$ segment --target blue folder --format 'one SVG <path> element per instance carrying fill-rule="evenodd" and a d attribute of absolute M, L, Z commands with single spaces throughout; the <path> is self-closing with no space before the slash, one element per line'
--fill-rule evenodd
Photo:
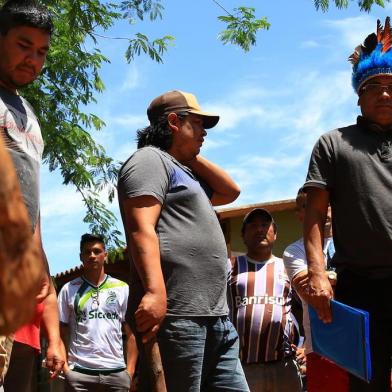
<path fill-rule="evenodd" d="M 369 336 L 369 313 L 360 309 L 354 308 L 334 300 L 331 301 L 332 319 L 332 323 L 326 324 L 319 320 L 316 311 L 309 304 L 309 313 L 311 328 L 313 351 L 329 359 L 349 372 L 362 379 L 369 382 L 372 376 Z"/>

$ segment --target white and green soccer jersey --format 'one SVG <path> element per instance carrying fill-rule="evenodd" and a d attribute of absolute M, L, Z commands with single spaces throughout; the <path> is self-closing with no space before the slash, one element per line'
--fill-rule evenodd
<path fill-rule="evenodd" d="M 70 365 L 91 369 L 115 369 L 125 367 L 122 339 L 122 324 L 125 320 L 129 289 L 127 284 L 106 274 L 105 279 L 99 287 L 93 285 L 83 277 L 77 278 L 67 283 L 61 290 L 58 297 L 60 319 L 62 323 L 69 324 L 70 333 L 68 360 Z"/>

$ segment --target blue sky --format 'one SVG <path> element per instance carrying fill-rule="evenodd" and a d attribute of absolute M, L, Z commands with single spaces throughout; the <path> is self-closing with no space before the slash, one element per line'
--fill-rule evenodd
<path fill-rule="evenodd" d="M 153 38 L 168 34 L 176 37 L 175 43 L 164 56 L 164 64 L 156 64 L 143 55 L 129 65 L 125 60 L 126 41 L 100 39 L 100 48 L 112 61 L 101 70 L 107 91 L 97 97 L 98 103 L 89 109 L 103 118 L 107 128 L 93 135 L 114 159 L 123 161 L 134 151 L 136 130 L 147 125 L 146 108 L 154 97 L 168 90 L 177 89 L 194 93 L 203 109 L 220 114 L 221 120 L 217 127 L 209 131 L 201 154 L 225 168 L 241 186 L 241 197 L 232 205 L 239 205 L 293 198 L 304 180 L 311 150 L 317 138 L 326 131 L 353 122 L 358 114 L 357 99 L 350 85 L 351 66 L 346 59 L 367 35 L 375 30 L 377 17 L 383 21 L 392 10 L 391 4 L 384 9 L 377 7 L 369 14 L 361 13 L 355 3 L 347 10 L 337 10 L 333 6 L 327 14 L 315 10 L 312 0 L 279 0 L 261 1 L 221 0 L 228 11 L 239 5 L 257 7 L 257 17 L 267 16 L 271 26 L 270 30 L 259 32 L 257 45 L 247 54 L 235 46 L 223 45 L 216 37 L 225 26 L 216 19 L 224 12 L 211 0 L 166 0 L 163 21 L 133 24 L 120 24 L 105 34 L 112 36 L 131 36 L 136 32 L 142 32 Z M 82 221 L 85 209 L 80 197 L 73 188 L 63 186 L 60 174 L 55 172 L 49 173 L 45 165 L 42 170 L 41 187 L 42 228 L 44 245 L 53 275 L 79 264 L 79 237 L 89 229 Z M 110 208 L 118 215 L 117 199 Z M 120 219 L 117 226 L 122 230 Z"/>

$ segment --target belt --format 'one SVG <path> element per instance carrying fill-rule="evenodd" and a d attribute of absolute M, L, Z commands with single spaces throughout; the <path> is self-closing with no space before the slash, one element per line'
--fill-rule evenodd
<path fill-rule="evenodd" d="M 248 363 L 243 362 L 242 364 L 243 366 L 250 365 L 267 365 L 265 366 L 276 364 L 282 362 L 286 360 L 291 360 L 295 358 L 295 356 L 293 355 L 288 355 L 279 359 L 267 361 L 263 361 Z"/>
<path fill-rule="evenodd" d="M 83 374 L 92 375 L 99 375 L 101 374 L 106 375 L 114 373 L 118 373 L 124 371 L 125 369 L 126 368 L 110 369 L 88 369 L 75 366 L 72 370 Z"/>

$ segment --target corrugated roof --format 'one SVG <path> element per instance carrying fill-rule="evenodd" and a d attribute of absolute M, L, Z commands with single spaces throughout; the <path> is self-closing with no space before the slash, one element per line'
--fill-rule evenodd
<path fill-rule="evenodd" d="M 75 267 L 74 267 L 65 271 L 58 273 L 53 277 L 57 278 L 60 278 L 67 275 L 78 272 L 82 270 L 82 265 L 80 265 Z"/>
<path fill-rule="evenodd" d="M 286 199 L 288 200 L 283 200 L 271 202 L 267 202 L 240 206 L 227 208 L 222 208 L 216 209 L 217 214 L 220 219 L 224 219 L 245 216 L 247 213 L 256 208 L 264 208 L 270 212 L 274 212 L 290 210 L 295 210 L 295 199 Z"/>

